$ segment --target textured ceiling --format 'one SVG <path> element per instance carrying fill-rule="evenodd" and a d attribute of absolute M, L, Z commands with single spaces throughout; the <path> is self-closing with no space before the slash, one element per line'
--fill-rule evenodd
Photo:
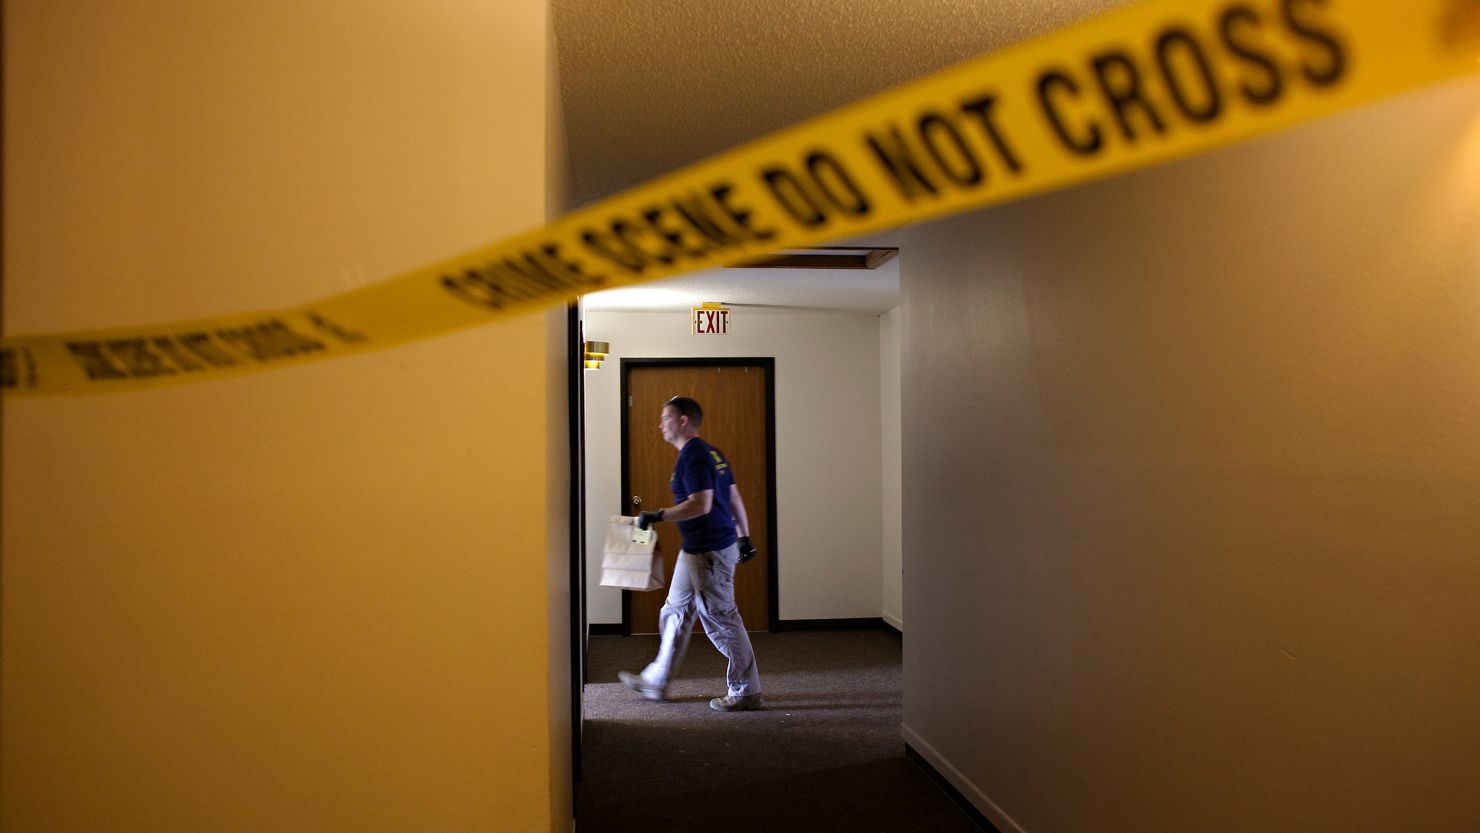
<path fill-rule="evenodd" d="M 1125 0 L 946 0 L 753 0 L 723 3 L 700 0 L 552 0 L 573 207 L 604 197 L 738 144 L 986 52 L 1123 4 Z M 837 298 L 837 282 L 847 275 L 856 283 L 886 280 L 881 271 L 828 273 L 813 270 L 776 283 L 799 290 L 815 280 Z M 721 283 L 745 278 L 750 272 L 719 270 L 705 275 Z M 784 294 L 767 296 L 776 304 L 810 306 Z M 898 303 L 875 298 L 883 310 Z"/>
<path fill-rule="evenodd" d="M 899 305 L 899 261 L 897 257 L 873 270 L 812 269 L 808 270 L 763 269 L 720 269 L 686 275 L 633 288 L 595 293 L 582 299 L 585 310 L 685 310 L 708 301 L 722 302 L 734 306 L 846 310 L 856 312 L 880 313 Z"/>

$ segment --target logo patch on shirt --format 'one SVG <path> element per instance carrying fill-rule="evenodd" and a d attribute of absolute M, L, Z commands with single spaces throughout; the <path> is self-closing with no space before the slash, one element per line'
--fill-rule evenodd
<path fill-rule="evenodd" d="M 722 458 L 718 451 L 711 448 L 709 452 L 715 463 L 715 469 L 716 473 L 722 473 L 728 469 L 729 467 L 728 463 Z"/>

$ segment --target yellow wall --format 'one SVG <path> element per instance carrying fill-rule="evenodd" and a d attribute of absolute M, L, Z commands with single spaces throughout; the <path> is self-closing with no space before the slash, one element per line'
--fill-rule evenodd
<path fill-rule="evenodd" d="M 5 403 L 0 827 L 17 831 L 538 831 L 570 829 L 563 525 L 545 521 L 564 493 L 560 315 L 481 329 L 390 352 L 169 391 Z M 12 333 L 136 323 L 297 304 L 541 222 L 546 210 L 546 18 L 541 2 L 202 2 L 57 0 L 5 5 L 5 328 Z"/>

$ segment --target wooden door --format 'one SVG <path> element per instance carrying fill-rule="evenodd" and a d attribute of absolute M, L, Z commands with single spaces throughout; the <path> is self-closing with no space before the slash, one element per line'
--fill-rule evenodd
<path fill-rule="evenodd" d="M 641 510 L 650 510 L 675 504 L 669 483 L 678 452 L 662 439 L 657 425 L 664 403 L 675 396 L 687 396 L 698 401 L 704 413 L 699 436 L 725 454 L 731 465 L 749 517 L 752 542 L 761 550 L 759 557 L 737 568 L 735 586 L 737 606 L 749 631 L 767 631 L 770 619 L 770 572 L 772 565 L 769 506 L 767 367 L 763 365 L 663 365 L 624 364 L 628 398 L 626 421 L 628 462 L 623 514 L 635 515 L 638 509 L 631 501 L 633 496 L 641 497 Z M 629 597 L 631 633 L 655 633 L 666 591 L 639 592 L 625 591 Z M 674 522 L 658 523 L 659 540 L 669 578 L 672 574 L 682 539 Z"/>

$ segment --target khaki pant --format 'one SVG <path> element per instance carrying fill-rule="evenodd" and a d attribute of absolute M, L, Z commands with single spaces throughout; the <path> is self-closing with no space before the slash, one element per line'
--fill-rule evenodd
<path fill-rule="evenodd" d="M 734 600 L 734 573 L 738 560 L 738 547 L 733 544 L 719 551 L 691 553 L 680 550 L 666 601 L 659 615 L 661 641 L 658 657 L 643 670 L 641 677 L 664 690 L 681 665 L 697 616 L 711 642 L 728 659 L 727 678 L 727 695 L 746 696 L 761 693 L 758 671 L 750 641 Z"/>

